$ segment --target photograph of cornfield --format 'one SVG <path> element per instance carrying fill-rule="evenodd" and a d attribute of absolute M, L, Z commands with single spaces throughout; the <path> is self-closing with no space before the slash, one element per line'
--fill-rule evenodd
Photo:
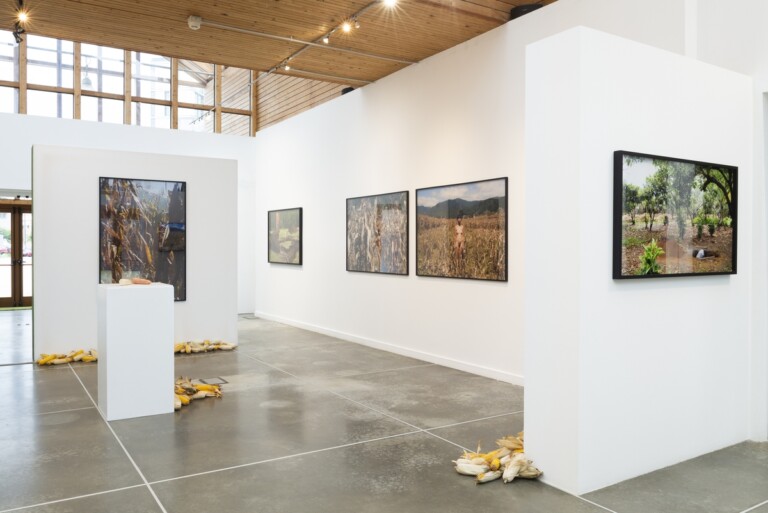
<path fill-rule="evenodd" d="M 302 208 L 293 208 L 268 212 L 268 262 L 301 265 L 302 261 Z"/>
<path fill-rule="evenodd" d="M 621 238 L 614 250 L 614 278 L 641 277 L 659 277 L 673 275 L 726 274 L 735 273 L 737 174 L 736 167 L 624 152 L 616 152 L 616 186 L 622 189 L 615 191 L 620 200 L 615 206 L 614 230 Z"/>
<path fill-rule="evenodd" d="M 186 301 L 186 182 L 178 182 L 101 177 L 100 182 L 100 283 L 118 283 L 121 278 L 141 278 L 173 285 L 175 301 Z"/>
<path fill-rule="evenodd" d="M 347 271 L 408 275 L 408 191 L 393 193 L 347 199 L 346 264 Z"/>
<path fill-rule="evenodd" d="M 417 214 L 416 241 L 417 276 L 428 276 L 501 281 L 507 281 L 507 177 L 489 180 L 421 189 L 416 190 Z"/>

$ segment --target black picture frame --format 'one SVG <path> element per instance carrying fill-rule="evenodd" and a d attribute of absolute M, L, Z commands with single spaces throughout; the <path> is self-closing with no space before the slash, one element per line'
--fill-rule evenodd
<path fill-rule="evenodd" d="M 402 191 L 349 198 L 346 199 L 346 271 L 357 272 L 408 276 L 409 269 L 409 191 Z"/>
<path fill-rule="evenodd" d="M 508 282 L 508 177 L 489 179 L 416 189 L 416 276 Z"/>
<path fill-rule="evenodd" d="M 738 207 L 738 168 L 734 166 L 623 150 L 614 151 L 613 260 L 612 275 L 615 280 L 723 275 L 737 274 Z M 654 245 L 660 247 L 663 253 L 656 256 Z"/>
<path fill-rule="evenodd" d="M 174 286 L 174 300 L 178 302 L 185 301 L 187 294 L 186 274 L 187 260 L 186 248 L 187 234 L 187 183 L 183 181 L 112 177 L 99 177 L 99 283 L 117 283 L 122 278 L 144 278 L 155 282 L 166 283 Z"/>
<path fill-rule="evenodd" d="M 299 265 L 303 265 L 303 207 L 290 208 L 268 211 L 268 224 L 267 228 L 268 242 L 267 246 L 268 252 L 268 262 L 274 264 Z M 284 237 L 282 240 L 279 225 L 281 214 L 288 214 L 282 216 L 289 222 L 287 229 L 291 238 Z M 294 241 L 294 236 L 289 233 L 297 229 L 297 236 Z"/>

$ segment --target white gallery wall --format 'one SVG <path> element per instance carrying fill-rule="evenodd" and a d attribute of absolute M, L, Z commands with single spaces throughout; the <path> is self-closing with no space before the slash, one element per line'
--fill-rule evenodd
<path fill-rule="evenodd" d="M 266 225 L 267 210 L 304 207 L 304 266 L 298 267 L 267 263 L 265 230 L 256 230 L 256 314 L 515 383 L 523 383 L 523 303 L 525 226 L 524 129 L 525 99 L 525 45 L 581 23 L 610 32 L 628 34 L 646 42 L 680 52 L 684 51 L 684 1 L 561 0 L 341 98 L 259 132 L 256 141 L 257 167 L 256 226 Z M 345 272 L 345 198 L 405 190 L 411 192 L 411 221 L 415 218 L 415 188 L 509 176 L 509 283 L 415 277 L 415 223 L 411 222 L 410 277 Z"/>
<path fill-rule="evenodd" d="M 753 94 L 753 110 L 754 130 L 753 135 L 755 178 L 752 193 L 755 204 L 754 226 L 752 231 L 754 264 L 753 268 L 752 313 L 752 364 L 751 375 L 753 379 L 751 398 L 753 412 L 751 426 L 752 438 L 765 440 L 768 435 L 768 308 L 768 268 L 765 264 L 768 259 L 768 183 L 766 179 L 768 168 L 766 133 L 768 114 L 768 33 L 765 29 L 764 20 L 768 19 L 768 3 L 763 0 L 731 0 L 727 2 L 713 2 L 709 0 L 699 0 L 697 12 L 698 59 L 752 76 L 754 81 Z"/>
<path fill-rule="evenodd" d="M 219 339 L 237 342 L 237 201 L 237 162 L 232 160 L 36 145 L 32 147 L 33 164 L 34 215 L 33 220 L 35 256 L 33 283 L 34 305 L 34 341 L 36 353 L 63 353 L 75 348 L 96 347 L 98 306 L 97 299 L 99 259 L 99 176 L 186 182 L 186 301 L 174 303 L 175 341 Z M 133 322 L 142 323 L 140 316 Z"/>
<path fill-rule="evenodd" d="M 237 237 L 238 284 L 237 312 L 253 312 L 254 269 L 252 263 L 255 257 L 254 251 L 253 226 L 248 220 L 254 217 L 252 200 L 255 186 L 253 138 L 215 134 L 206 134 L 75 120 L 68 120 L 24 115 L 0 114 L 0 152 L 3 156 L 3 163 L 0 169 L 0 190 L 30 190 L 32 186 L 31 167 L 31 149 L 34 144 L 142 152 L 207 158 L 230 159 L 237 161 L 237 217 L 244 220 L 239 226 Z M 43 190 L 33 192 L 33 210 L 39 206 L 37 195 Z M 231 265 L 234 260 L 227 255 L 219 255 L 222 261 Z M 210 206 L 214 208 L 222 198 L 210 195 L 208 200 L 215 200 Z M 111 164 L 106 164 L 104 173 L 110 175 Z M 35 258 L 39 257 L 38 248 L 35 248 Z"/>
<path fill-rule="evenodd" d="M 753 165 L 752 80 L 746 76 L 651 47 L 581 27 L 528 46 L 526 120 L 526 289 L 525 294 L 526 450 L 546 471 L 546 481 L 573 493 L 583 493 L 749 439 L 750 435 L 751 331 L 753 272 Z M 613 151 L 623 150 L 738 166 L 738 275 L 639 280 L 612 280 Z"/>

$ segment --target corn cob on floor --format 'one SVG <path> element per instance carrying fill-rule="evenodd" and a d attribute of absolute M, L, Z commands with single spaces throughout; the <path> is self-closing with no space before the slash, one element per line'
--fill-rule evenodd
<path fill-rule="evenodd" d="M 96 366 L 0 366 L 0 378 L 7 392 L 0 397 L 0 512 L 170 512 L 282 513 L 295 510 L 319 512 L 467 512 L 478 508 L 527 513 L 744 512 L 768 513 L 768 477 L 768 444 L 741 444 L 578 498 L 536 481 L 516 480 L 511 484 L 492 483 L 476 486 L 473 479 L 458 477 L 451 462 L 464 449 L 491 448 L 498 437 L 523 430 L 522 388 L 266 321 L 241 319 L 238 351 L 184 356 L 175 360 L 176 376 L 220 377 L 227 381 L 224 398 L 200 401 L 173 414 L 105 423 L 96 409 Z M 141 369 L 137 369 L 137 400 L 141 400 Z"/>

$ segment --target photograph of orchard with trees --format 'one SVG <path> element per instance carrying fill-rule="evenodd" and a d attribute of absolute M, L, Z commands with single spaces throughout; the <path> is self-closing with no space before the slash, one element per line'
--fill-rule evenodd
<path fill-rule="evenodd" d="M 737 167 L 619 151 L 615 153 L 614 260 L 613 278 L 656 277 L 711 274 L 736 274 L 737 194 Z"/>

